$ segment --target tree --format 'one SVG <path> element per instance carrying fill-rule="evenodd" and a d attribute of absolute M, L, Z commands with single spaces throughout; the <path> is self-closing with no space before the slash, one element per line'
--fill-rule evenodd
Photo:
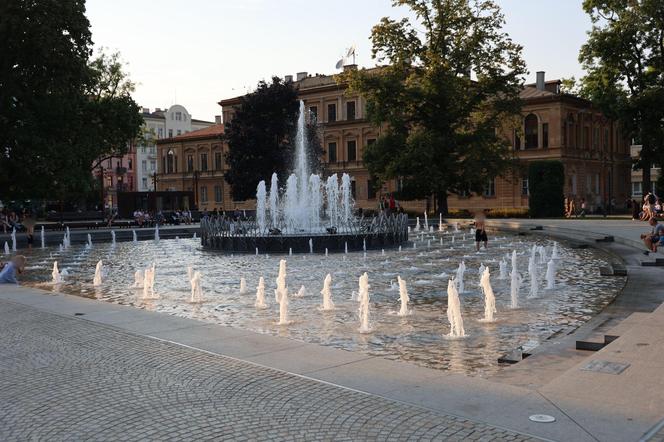
<path fill-rule="evenodd" d="M 529 214 L 531 218 L 554 217 L 560 217 L 563 215 L 564 197 L 564 169 L 563 164 L 559 161 L 535 161 L 528 164 L 529 200 Z"/>
<path fill-rule="evenodd" d="M 112 149 L 120 149 L 137 134 L 142 122 L 136 103 L 132 101 L 127 81 L 118 81 L 116 90 L 109 89 L 115 79 L 126 79 L 116 55 L 109 57 L 102 55 L 90 63 L 92 40 L 83 0 L 60 1 L 56 0 L 7 0 L 0 3 L 0 83 L 0 195 L 2 199 L 23 197 L 61 199 L 91 190 L 92 180 L 90 167 L 95 158 L 106 154 Z"/>
<path fill-rule="evenodd" d="M 626 136 L 634 139 L 643 146 L 635 167 L 642 169 L 644 190 L 651 187 L 650 170 L 653 164 L 664 164 L 664 3 L 659 0 L 638 0 L 621 2 L 605 0 L 584 0 L 583 7 L 593 23 L 588 39 L 581 49 L 579 58 L 588 74 L 581 81 L 581 94 L 598 105 L 607 116 L 619 120 Z"/>
<path fill-rule="evenodd" d="M 297 91 L 290 82 L 286 82 L 274 76 L 271 83 L 260 81 L 255 91 L 240 98 L 240 105 L 233 119 L 225 126 L 225 138 L 229 147 L 226 157 L 230 169 L 224 177 L 231 186 L 233 199 L 238 201 L 254 198 L 259 180 L 269 181 L 273 171 L 278 174 L 280 182 L 284 182 L 291 169 L 299 111 L 299 102 L 297 98 Z M 320 157 L 320 143 L 316 128 L 316 123 L 307 119 L 307 136 L 309 143 L 310 162 L 316 170 L 316 163 Z"/>
<path fill-rule="evenodd" d="M 368 118 L 376 125 L 386 127 L 378 141 L 365 149 L 364 160 L 371 174 L 383 180 L 401 178 L 404 185 L 402 198 L 422 198 L 436 195 L 440 213 L 447 213 L 447 198 L 449 193 L 480 192 L 491 178 L 508 172 L 512 163 L 512 155 L 497 130 L 506 121 L 520 118 L 522 78 L 526 71 L 520 48 L 501 29 L 504 19 L 498 6 L 491 0 L 396 0 L 394 6 L 407 6 L 415 15 L 417 22 L 384 18 L 373 28 L 371 36 L 373 58 L 388 65 L 372 70 L 347 71 L 338 80 L 349 83 L 349 91 L 360 93 L 366 98 Z"/>

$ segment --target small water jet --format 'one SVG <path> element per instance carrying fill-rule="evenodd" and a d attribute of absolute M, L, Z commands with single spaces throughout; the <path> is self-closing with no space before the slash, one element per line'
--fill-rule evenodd
<path fill-rule="evenodd" d="M 16 252 L 17 250 L 16 230 L 15 228 L 14 228 L 13 227 L 11 235 L 12 247 L 12 251 Z"/>
<path fill-rule="evenodd" d="M 279 325 L 285 325 L 289 323 L 288 316 L 288 289 L 286 283 L 286 260 L 280 260 L 278 276 L 276 280 L 277 286 L 275 290 L 275 295 L 276 301 L 279 305 Z"/>
<path fill-rule="evenodd" d="M 102 260 L 99 260 L 96 265 L 94 278 L 93 279 L 93 286 L 100 286 L 102 283 L 102 271 L 103 267 Z"/>
<path fill-rule="evenodd" d="M 556 260 L 560 259 L 559 254 L 558 248 L 558 244 L 559 243 L 555 242 L 553 243 L 553 247 L 551 259 Z"/>
<path fill-rule="evenodd" d="M 116 234 L 114 230 L 111 230 L 111 237 L 112 241 L 111 242 L 111 246 L 114 247 L 116 246 Z"/>
<path fill-rule="evenodd" d="M 424 227 L 425 231 L 429 231 L 428 217 L 426 212 L 424 212 Z"/>
<path fill-rule="evenodd" d="M 87 240 L 86 247 L 88 248 L 92 248 L 92 241 L 91 234 L 87 234 Z"/>
<path fill-rule="evenodd" d="M 45 248 L 45 231 L 44 226 L 41 226 L 40 236 L 41 242 L 41 247 L 42 249 Z"/>
<path fill-rule="evenodd" d="M 4 246 L 4 251 L 5 255 L 9 255 L 11 253 L 9 245 L 7 241 L 5 241 Z"/>
<path fill-rule="evenodd" d="M 548 261 L 546 273 L 545 276 L 547 283 L 546 289 L 551 290 L 555 289 L 556 266 L 556 263 L 554 259 L 552 259 Z"/>
<path fill-rule="evenodd" d="M 456 288 L 459 294 L 460 293 L 464 293 L 465 291 L 464 280 L 464 275 L 466 268 L 464 261 L 462 260 L 457 268 L 456 277 L 454 280 L 456 284 Z"/>
<path fill-rule="evenodd" d="M 190 303 L 201 303 L 203 299 L 202 289 L 201 284 L 201 275 L 200 271 L 195 271 L 190 281 L 191 287 L 191 292 Z"/>
<path fill-rule="evenodd" d="M 447 336 L 452 337 L 465 337 L 465 332 L 460 308 L 461 306 L 459 296 L 457 289 L 457 283 L 452 279 L 448 281 L 448 287 L 447 292 L 448 296 L 447 301 L 447 315 L 450 326 L 450 331 Z"/>
<path fill-rule="evenodd" d="M 503 280 L 507 279 L 507 263 L 504 257 L 499 262 L 499 275 L 498 280 Z"/>
<path fill-rule="evenodd" d="M 416 224 L 414 230 L 415 232 L 419 232 L 421 228 L 420 225 L 420 221 L 419 217 L 416 217 Z"/>
<path fill-rule="evenodd" d="M 138 242 L 137 235 L 136 231 L 133 228 L 132 231 L 132 240 L 135 245 Z"/>
<path fill-rule="evenodd" d="M 410 314 L 408 307 L 408 303 L 410 299 L 407 290 L 406 282 L 399 276 L 397 276 L 398 286 L 399 284 L 400 303 L 401 303 L 399 312 L 398 313 L 399 316 L 405 316 Z"/>
<path fill-rule="evenodd" d="M 359 333 L 367 333 L 371 331 L 369 323 L 369 290 L 370 286 L 368 282 L 368 276 L 366 272 L 359 278 L 359 291 L 358 295 L 359 307 L 359 314 L 360 324 Z"/>
<path fill-rule="evenodd" d="M 261 276 L 259 279 L 258 285 L 256 291 L 256 300 L 254 306 L 259 309 L 263 309 L 268 307 L 267 306 L 265 302 L 265 285 L 264 278 Z"/>
<path fill-rule="evenodd" d="M 494 322 L 494 313 L 496 313 L 495 296 L 492 287 L 490 283 L 490 273 L 489 268 L 485 268 L 482 274 L 480 282 L 480 286 L 482 290 L 485 300 L 484 318 L 480 321 L 487 322 Z"/>
<path fill-rule="evenodd" d="M 159 225 L 157 224 L 155 225 L 154 234 L 154 240 L 155 242 L 159 242 L 160 238 L 159 229 Z"/>
<path fill-rule="evenodd" d="M 246 294 L 248 290 L 247 291 L 247 286 L 246 281 L 244 277 L 241 277 L 240 282 L 240 286 L 239 293 L 242 294 Z"/>
<path fill-rule="evenodd" d="M 306 294 L 306 289 L 304 285 L 301 285 L 300 289 L 298 291 L 296 296 L 300 298 L 305 296 Z"/>
<path fill-rule="evenodd" d="M 510 289 L 511 297 L 511 308 L 514 309 L 518 308 L 518 300 L 522 278 L 518 271 L 517 266 L 517 253 L 514 249 L 511 260 L 512 262 L 512 270 L 510 274 L 511 278 L 511 285 Z"/>
<path fill-rule="evenodd" d="M 160 297 L 154 291 L 154 287 L 155 275 L 156 271 L 154 262 L 151 267 L 146 268 L 144 272 L 143 289 L 143 299 L 157 299 Z"/>
<path fill-rule="evenodd" d="M 331 298 L 332 295 L 331 290 L 331 274 L 328 273 L 324 280 L 323 288 L 320 293 L 322 294 L 323 298 L 322 310 L 326 311 L 334 309 L 334 304 Z"/>
<path fill-rule="evenodd" d="M 529 276 L 530 280 L 530 292 L 528 296 L 531 298 L 537 297 L 539 292 L 539 280 L 538 282 L 539 277 L 537 264 L 535 256 L 531 256 L 529 260 L 528 269 Z"/>
<path fill-rule="evenodd" d="M 144 275 L 143 271 L 139 269 L 134 274 L 134 283 L 132 287 L 135 288 L 142 288 L 143 286 L 144 279 Z"/>
<path fill-rule="evenodd" d="M 62 283 L 62 277 L 59 271 L 58 266 L 58 262 L 54 261 L 53 265 L 52 276 L 52 283 L 54 284 L 58 284 Z"/>

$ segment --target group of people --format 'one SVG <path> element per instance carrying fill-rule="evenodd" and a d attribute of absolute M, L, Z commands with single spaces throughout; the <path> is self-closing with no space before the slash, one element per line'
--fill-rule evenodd
<path fill-rule="evenodd" d="M 632 213 L 632 219 L 644 221 L 648 221 L 652 218 L 658 218 L 664 216 L 664 208 L 661 199 L 652 192 L 648 192 L 643 198 L 641 204 L 637 203 L 634 199 L 631 203 Z"/>
<path fill-rule="evenodd" d="M 192 224 L 193 218 L 190 210 L 187 209 L 183 210 L 176 210 L 171 212 L 165 216 L 162 211 L 152 212 L 138 209 L 133 212 L 133 217 L 139 228 L 140 227 L 154 226 L 156 224 L 162 224 L 166 223 L 178 225 L 181 224 Z"/>
<path fill-rule="evenodd" d="M 13 231 L 26 231 L 28 242 L 28 246 L 31 247 L 34 241 L 34 232 L 36 221 L 34 214 L 29 210 L 24 208 L 20 213 L 20 215 L 15 211 L 10 211 L 4 208 L 0 213 L 0 222 L 3 228 L 3 233 L 9 233 Z"/>
<path fill-rule="evenodd" d="M 388 193 L 387 195 L 383 195 L 380 199 L 378 205 L 378 210 L 388 215 L 394 213 L 402 213 L 403 209 L 392 193 Z"/>

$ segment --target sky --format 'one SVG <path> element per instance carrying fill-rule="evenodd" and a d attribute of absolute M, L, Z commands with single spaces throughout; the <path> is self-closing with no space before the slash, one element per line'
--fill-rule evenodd
<path fill-rule="evenodd" d="M 176 103 L 184 105 L 194 118 L 211 121 L 222 112 L 217 101 L 243 94 L 254 89 L 258 81 L 274 76 L 294 75 L 298 72 L 331 74 L 337 72 L 335 64 L 352 44 L 356 45 L 357 64 L 362 67 L 374 66 L 369 38 L 372 26 L 385 16 L 400 18 L 408 15 L 406 8 L 394 8 L 390 0 L 87 0 L 87 9 L 95 48 L 120 52 L 132 80 L 137 83 L 134 99 L 144 108 L 167 107 Z M 590 20 L 581 9 L 582 0 L 496 0 L 506 16 L 505 31 L 523 47 L 523 56 L 530 72 L 526 80 L 534 83 L 535 71 L 545 71 L 547 79 L 584 75 L 578 60 L 578 52 L 591 26 Z"/>

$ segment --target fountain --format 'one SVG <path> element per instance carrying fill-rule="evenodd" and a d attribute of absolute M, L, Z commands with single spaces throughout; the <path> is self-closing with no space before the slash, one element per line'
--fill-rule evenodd
<path fill-rule="evenodd" d="M 135 288 L 142 288 L 143 286 L 144 279 L 144 275 L 143 271 L 139 269 L 134 274 L 134 283 L 132 287 Z"/>
<path fill-rule="evenodd" d="M 144 272 L 143 291 L 143 299 L 157 299 L 160 297 L 154 291 L 155 269 L 155 264 L 153 263 L 151 267 L 146 268 Z"/>
<path fill-rule="evenodd" d="M 504 257 L 499 262 L 499 275 L 498 280 L 503 280 L 507 279 L 507 263 Z"/>
<path fill-rule="evenodd" d="M 265 287 L 264 278 L 261 276 L 259 279 L 259 281 L 256 292 L 256 300 L 254 306 L 259 309 L 263 309 L 267 308 L 267 306 L 265 302 Z"/>
<path fill-rule="evenodd" d="M 136 231 L 133 228 L 132 231 L 132 240 L 135 245 L 138 242 L 137 235 Z"/>
<path fill-rule="evenodd" d="M 528 297 L 533 298 L 538 296 L 539 288 L 539 284 L 538 277 L 539 279 L 537 264 L 535 256 L 531 256 L 529 260 L 528 269 L 530 280 L 530 292 Z"/>
<path fill-rule="evenodd" d="M 248 290 L 247 289 L 246 281 L 244 277 L 243 276 L 240 280 L 240 286 L 239 293 L 242 294 L 246 294 Z"/>
<path fill-rule="evenodd" d="M 399 288 L 400 300 L 401 304 L 400 309 L 398 315 L 403 316 L 409 315 L 410 313 L 408 309 L 408 303 L 410 299 L 407 290 L 406 282 L 398 275 L 397 278 Z"/>
<path fill-rule="evenodd" d="M 192 278 L 190 279 L 191 289 L 191 294 L 190 303 L 201 303 L 202 301 L 201 275 L 200 271 L 195 271 Z"/>
<path fill-rule="evenodd" d="M 103 267 L 102 260 L 99 260 L 96 265 L 94 278 L 93 279 L 93 286 L 100 286 L 102 283 L 102 271 Z"/>
<path fill-rule="evenodd" d="M 41 226 L 40 235 L 41 243 L 41 247 L 42 249 L 45 248 L 45 231 L 44 226 Z"/>
<path fill-rule="evenodd" d="M 461 306 L 459 296 L 457 289 L 457 285 L 453 279 L 448 281 L 448 287 L 447 292 L 448 296 L 447 303 L 447 315 L 450 326 L 450 333 L 446 336 L 453 337 L 464 337 L 465 334 L 462 317 L 460 309 Z"/>
<path fill-rule="evenodd" d="M 457 271 L 455 280 L 456 286 L 458 293 L 463 293 L 465 292 L 464 281 L 464 275 L 466 268 L 464 261 L 462 260 L 459 265 Z"/>
<path fill-rule="evenodd" d="M 279 325 L 285 325 L 289 323 L 288 316 L 288 289 L 286 283 L 286 260 L 280 260 L 278 276 L 276 280 L 277 285 L 277 289 L 275 289 L 275 295 L 276 301 L 279 305 Z"/>
<path fill-rule="evenodd" d="M 369 289 L 368 276 L 366 272 L 359 278 L 359 290 L 358 297 L 359 305 L 360 333 L 367 333 L 371 331 L 369 323 Z"/>
<path fill-rule="evenodd" d="M 10 253 L 10 249 L 9 245 L 5 240 L 4 247 L 4 251 L 5 255 L 9 255 Z"/>
<path fill-rule="evenodd" d="M 256 196 L 257 200 L 256 207 L 256 220 L 258 227 L 260 231 L 265 231 L 267 218 L 266 217 L 266 202 L 267 194 L 265 181 L 260 181 L 257 188 L 257 192 Z"/>
<path fill-rule="evenodd" d="M 556 263 L 554 259 L 550 259 L 548 263 L 545 277 L 547 282 L 546 290 L 551 290 L 555 289 Z"/>
<path fill-rule="evenodd" d="M 515 249 L 512 254 L 512 270 L 510 274 L 511 276 L 511 285 L 510 289 L 511 295 L 511 308 L 514 309 L 518 308 L 518 300 L 520 288 L 522 282 L 522 278 L 518 271 L 517 266 L 517 253 Z"/>
<path fill-rule="evenodd" d="M 331 281 L 332 279 L 329 273 L 325 276 L 323 288 L 321 291 L 323 298 L 322 310 L 326 311 L 330 310 L 334 310 L 334 304 L 331 299 Z"/>
<path fill-rule="evenodd" d="M 480 321 L 487 322 L 494 322 L 494 314 L 496 311 L 495 300 L 495 296 L 492 287 L 490 283 L 490 273 L 489 268 L 485 268 L 482 274 L 480 282 L 480 286 L 482 290 L 485 300 L 484 318 Z"/>
<path fill-rule="evenodd" d="M 58 268 L 58 264 L 57 261 L 54 261 L 52 273 L 52 283 L 54 284 L 58 284 L 62 283 L 62 278 Z"/>

